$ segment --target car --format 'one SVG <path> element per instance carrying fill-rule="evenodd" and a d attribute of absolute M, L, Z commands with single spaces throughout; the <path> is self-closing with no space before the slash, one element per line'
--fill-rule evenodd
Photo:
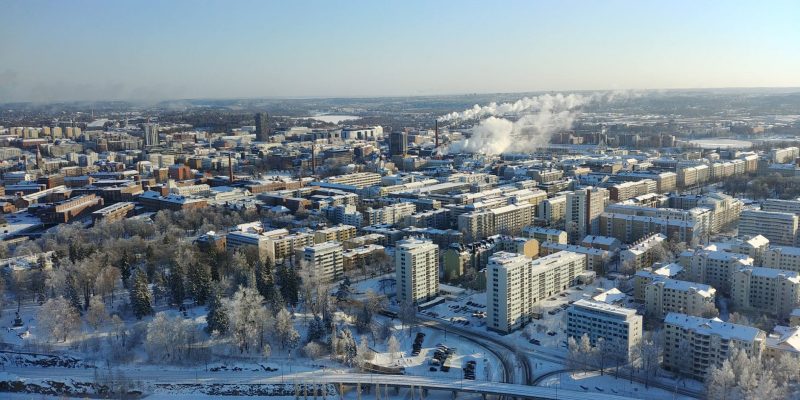
<path fill-rule="evenodd" d="M 437 368 L 435 367 L 431 367 L 430 366 L 429 371 L 434 372 L 438 371 L 437 370 Z"/>
<path fill-rule="evenodd" d="M 596 386 L 595 385 L 595 389 L 601 392 L 605 391 L 603 390 L 605 389 L 600 388 L 602 387 Z"/>
<path fill-rule="evenodd" d="M 557 312 L 555 310 L 551 310 L 547 312 L 549 313 L 547 314 L 551 315 L 555 315 Z"/>
<path fill-rule="evenodd" d="M 553 331 L 549 331 L 548 333 L 547 331 L 547 335 L 551 336 L 555 336 L 556 334 L 557 333 Z"/>
<path fill-rule="evenodd" d="M 554 297 L 552 297 L 548 299 L 551 301 L 555 301 L 557 299 Z"/>
<path fill-rule="evenodd" d="M 562 297 L 567 297 L 567 294 L 565 293 L 560 293 L 559 296 Z"/>

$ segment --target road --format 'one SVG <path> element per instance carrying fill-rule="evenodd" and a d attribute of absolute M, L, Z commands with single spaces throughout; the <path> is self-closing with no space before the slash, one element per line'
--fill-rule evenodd
<path fill-rule="evenodd" d="M 183 370 L 143 369 L 127 368 L 120 370 L 128 380 L 145 382 L 149 385 L 162 384 L 291 384 L 295 383 L 316 384 L 374 384 L 448 391 L 504 396 L 544 399 L 583 400 L 590 398 L 594 400 L 624 400 L 628 397 L 561 389 L 516 384 L 466 380 L 458 381 L 449 379 L 404 375 L 387 375 L 356 373 L 343 373 L 314 371 L 277 376 L 265 376 L 264 372 L 242 371 L 226 371 L 214 372 Z M 95 370 L 75 368 L 6 367 L 6 373 L 32 380 L 55 380 L 67 382 L 71 380 L 90 382 L 95 379 Z"/>

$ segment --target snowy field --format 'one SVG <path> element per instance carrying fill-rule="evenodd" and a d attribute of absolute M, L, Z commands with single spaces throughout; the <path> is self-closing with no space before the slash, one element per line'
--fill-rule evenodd
<path fill-rule="evenodd" d="M 661 389 L 651 387 L 647 389 L 644 385 L 608 375 L 601 376 L 599 372 L 592 372 L 588 373 L 577 373 L 573 374 L 565 373 L 549 377 L 540 382 L 540 386 L 566 389 L 570 390 L 609 394 L 624 396 L 643 399 L 671 399 L 688 400 L 693 398 Z"/>

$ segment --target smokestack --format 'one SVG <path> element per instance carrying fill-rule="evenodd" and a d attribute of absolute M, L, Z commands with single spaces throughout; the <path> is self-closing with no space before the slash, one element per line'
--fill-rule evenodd
<path fill-rule="evenodd" d="M 229 151 L 228 157 L 229 165 L 229 184 L 232 184 L 234 181 L 233 169 L 232 162 L 232 155 Z"/>
<path fill-rule="evenodd" d="M 439 144 L 439 135 L 438 118 L 435 122 L 435 148 L 434 150 L 438 152 Z"/>

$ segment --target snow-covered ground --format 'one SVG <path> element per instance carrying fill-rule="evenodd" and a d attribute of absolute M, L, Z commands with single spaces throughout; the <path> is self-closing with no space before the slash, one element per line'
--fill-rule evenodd
<path fill-rule="evenodd" d="M 372 361 L 375 365 L 404 367 L 407 375 L 431 376 L 438 378 L 462 379 L 463 375 L 462 368 L 470 360 L 476 361 L 476 380 L 481 380 L 500 381 L 503 373 L 500 361 L 492 352 L 481 346 L 456 334 L 448 333 L 426 327 L 414 328 L 409 335 L 409 329 L 401 329 L 399 322 L 395 321 L 396 337 L 400 344 L 400 356 L 393 357 L 389 354 L 385 343 L 372 350 L 379 352 Z M 450 370 L 445 372 L 430 364 L 437 345 L 440 344 L 456 349 L 455 354 L 448 358 L 445 365 L 450 366 Z M 412 356 L 412 348 L 417 332 L 421 332 L 425 334 L 420 354 L 416 356 Z M 433 366 L 436 371 L 430 371 Z"/>
<path fill-rule="evenodd" d="M 598 393 L 611 394 L 643 399 L 674 399 L 687 400 L 691 398 L 673 392 L 651 387 L 647 388 L 644 385 L 624 379 L 606 375 L 601 376 L 599 372 L 595 372 L 583 373 L 581 372 L 572 374 L 566 373 L 555 375 L 545 379 L 539 384 L 542 386 L 572 390 Z"/>

